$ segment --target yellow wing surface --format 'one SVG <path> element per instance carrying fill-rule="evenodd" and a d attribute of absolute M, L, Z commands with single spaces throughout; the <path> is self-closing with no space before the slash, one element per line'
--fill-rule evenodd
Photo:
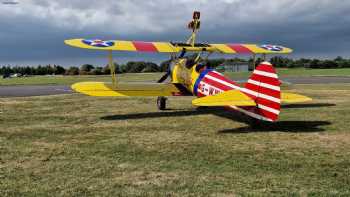
<path fill-rule="evenodd" d="M 102 40 L 76 39 L 72 39 L 70 40 L 65 40 L 65 44 L 69 45 L 69 46 L 87 49 L 104 50 L 128 51 L 143 52 L 160 52 L 169 53 L 178 52 L 178 48 L 177 50 L 171 43 L 167 42 L 153 42 L 133 41 L 111 40 Z"/>
<path fill-rule="evenodd" d="M 194 99 L 192 102 L 193 105 L 198 106 L 233 106 L 231 105 L 238 106 L 256 106 L 256 104 L 254 100 L 253 100 L 245 94 L 241 92 L 238 90 L 232 90 L 210 96 Z M 291 104 L 296 103 L 307 102 L 312 100 L 311 98 L 299 94 L 291 93 L 282 93 L 281 98 L 283 103 Z"/>
<path fill-rule="evenodd" d="M 256 103 L 249 97 L 245 94 L 238 90 L 231 90 L 229 91 L 223 92 L 215 95 L 199 98 L 192 100 L 192 104 L 196 106 L 233 106 L 231 105 L 238 106 L 256 106 Z"/>
<path fill-rule="evenodd" d="M 211 44 L 212 47 L 216 48 L 219 52 L 227 54 L 288 54 L 293 52 L 293 50 L 289 48 L 278 45 L 265 44 L 261 45 L 251 44 Z"/>
<path fill-rule="evenodd" d="M 95 39 L 91 40 L 87 39 L 72 39 L 68 40 L 65 40 L 65 44 L 74 47 L 88 49 L 116 51 L 123 51 L 146 52 L 171 53 L 175 53 L 180 52 L 183 50 L 196 52 L 197 51 L 202 51 L 215 52 L 229 54 L 287 54 L 292 52 L 292 49 L 277 45 L 271 45 L 263 44 L 265 45 L 247 44 L 200 44 L 198 43 L 193 46 L 189 44 L 184 43 L 164 42 L 151 42 L 135 41 L 113 40 L 103 40 Z"/>
<path fill-rule="evenodd" d="M 104 97 L 112 96 L 116 96 L 120 97 L 125 96 L 168 96 L 181 95 L 181 91 L 173 84 L 161 83 L 118 83 L 116 88 L 111 83 L 97 82 L 80 82 L 72 85 L 72 89 L 78 92 L 91 96 L 106 96 Z"/>
<path fill-rule="evenodd" d="M 288 104 L 299 103 L 312 101 L 313 100 L 309 97 L 298 94 L 292 93 L 283 93 L 282 91 L 281 96 L 281 98 L 282 102 Z"/>
<path fill-rule="evenodd" d="M 72 85 L 72 89 L 77 92 L 85 94 L 91 96 L 115 97 L 136 96 L 169 96 L 184 95 L 174 84 L 166 83 L 118 83 L 116 89 L 111 83 L 97 82 L 80 82 Z M 243 93 L 238 90 L 231 90 L 229 91 L 223 92 L 215 95 L 198 98 L 192 100 L 192 104 L 196 106 L 256 106 L 255 101 Z M 289 104 L 305 102 L 311 101 L 312 99 L 306 96 L 301 95 L 293 93 L 282 93 L 281 98 L 283 103 Z"/>

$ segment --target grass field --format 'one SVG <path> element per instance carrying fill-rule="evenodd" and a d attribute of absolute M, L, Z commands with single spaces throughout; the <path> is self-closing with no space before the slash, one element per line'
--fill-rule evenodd
<path fill-rule="evenodd" d="M 55 85 L 70 85 L 77 82 L 86 81 L 95 81 L 110 82 L 112 78 L 108 75 L 92 75 L 70 76 L 65 76 L 59 75 L 57 76 L 38 76 L 18 78 L 4 79 L 0 78 L 0 85 L 48 85 L 46 84 Z M 156 81 L 161 77 L 163 73 L 129 73 L 127 74 L 118 74 L 118 80 L 133 81 Z"/>
<path fill-rule="evenodd" d="M 49 84 L 66 85 L 70 85 L 76 82 L 87 81 L 111 81 L 110 76 L 35 76 L 33 77 L 20 78 L 4 79 L 0 78 L 0 85 L 38 85 Z M 278 73 L 281 77 L 310 76 L 350 76 L 350 69 L 278 69 Z M 119 74 L 118 79 L 122 81 L 157 81 L 164 73 L 129 73 L 127 74 Z M 233 79 L 237 78 L 239 79 L 248 77 L 252 73 L 248 72 L 242 72 L 238 73 L 224 73 Z"/>
<path fill-rule="evenodd" d="M 252 128 L 245 123 L 246 119 L 237 113 L 228 113 L 218 109 L 197 109 L 191 106 L 191 98 L 170 98 L 169 103 L 170 110 L 162 112 L 156 111 L 155 98 L 95 98 L 77 94 L 69 95 L 16 98 L 0 98 L 0 196 L 234 196 L 350 196 L 350 191 L 350 84 L 331 85 L 295 85 L 295 92 L 303 93 L 314 98 L 313 102 L 307 105 L 285 106 L 279 122 L 271 125 L 263 125 L 259 128 Z"/>

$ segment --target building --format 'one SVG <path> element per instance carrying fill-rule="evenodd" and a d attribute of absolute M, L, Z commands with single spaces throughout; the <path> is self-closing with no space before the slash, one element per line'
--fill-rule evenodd
<path fill-rule="evenodd" d="M 249 70 L 249 63 L 247 62 L 241 62 L 225 61 L 225 62 L 218 66 L 217 69 L 218 70 L 222 72 L 248 72 Z"/>

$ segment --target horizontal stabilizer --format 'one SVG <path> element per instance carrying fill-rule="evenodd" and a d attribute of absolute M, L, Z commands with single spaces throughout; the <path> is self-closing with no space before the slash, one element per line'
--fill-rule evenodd
<path fill-rule="evenodd" d="M 289 93 L 283 93 L 282 91 L 281 96 L 281 98 L 283 103 L 291 104 L 296 103 L 300 103 L 305 102 L 312 101 L 312 99 L 306 96 L 300 95 L 301 94 Z"/>
<path fill-rule="evenodd" d="M 192 100 L 192 104 L 196 106 L 233 106 L 231 105 L 238 106 L 256 106 L 256 103 L 249 97 L 245 94 L 241 92 L 238 90 L 232 90 L 224 92 L 218 94 L 199 98 Z"/>
<path fill-rule="evenodd" d="M 85 94 L 91 96 L 100 96 L 109 97 L 113 96 L 117 97 L 130 96 L 172 96 L 181 94 L 180 90 L 173 84 L 167 83 L 118 83 L 115 88 L 111 83 L 97 82 L 80 82 L 72 85 L 71 88 L 77 92 Z"/>

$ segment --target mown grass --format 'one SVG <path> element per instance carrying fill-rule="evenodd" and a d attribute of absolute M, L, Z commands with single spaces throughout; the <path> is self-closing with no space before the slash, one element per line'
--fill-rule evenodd
<path fill-rule="evenodd" d="M 26 77 L 16 78 L 4 79 L 0 78 L 0 86 L 3 85 L 70 85 L 77 82 L 88 81 L 93 81 L 110 82 L 111 80 L 110 75 L 89 75 L 69 76 L 65 76 L 60 75 L 56 76 L 38 76 Z M 128 73 L 126 74 L 117 74 L 118 80 L 125 81 L 156 81 L 161 77 L 163 73 Z"/>
<path fill-rule="evenodd" d="M 86 76 L 38 76 L 19 78 L 4 79 L 0 78 L 0 85 L 43 85 L 47 84 L 56 85 L 70 85 L 77 82 L 86 81 L 98 81 L 107 82 L 111 81 L 111 77 L 107 75 L 99 76 L 90 75 Z M 350 76 L 350 69 L 308 69 L 298 68 L 296 69 L 278 69 L 278 74 L 282 77 L 294 77 L 301 76 L 305 77 L 310 76 Z M 118 74 L 117 76 L 119 81 L 157 81 L 164 73 L 129 73 L 127 74 Z M 224 74 L 233 79 L 239 79 L 246 78 L 252 74 L 249 72 L 227 72 Z"/>
<path fill-rule="evenodd" d="M 246 118 L 237 113 L 225 112 L 220 109 L 197 109 L 191 106 L 191 97 L 170 98 L 169 105 L 172 110 L 160 112 L 156 110 L 155 98 L 95 98 L 77 94 L 69 95 L 17 98 L 0 98 L 0 196 L 234 196 L 350 196 L 350 99 L 350 85 L 342 84 L 336 85 L 295 85 L 294 92 L 303 93 L 314 98 L 313 102 L 307 105 L 285 106 L 279 122 L 255 128 L 250 127 L 246 122 Z"/>

